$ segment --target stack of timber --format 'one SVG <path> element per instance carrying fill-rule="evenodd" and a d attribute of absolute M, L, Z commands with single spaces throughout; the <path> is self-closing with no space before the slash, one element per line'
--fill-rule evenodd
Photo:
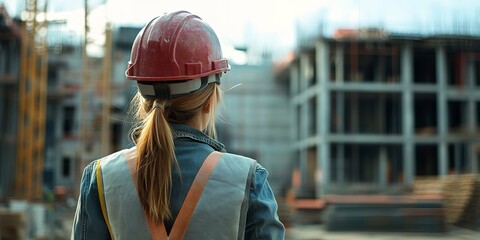
<path fill-rule="evenodd" d="M 26 213 L 22 212 L 13 212 L 8 210 L 0 209 L 0 239 L 7 240 L 26 239 L 27 227 L 27 220 Z"/>
<path fill-rule="evenodd" d="M 461 175 L 452 175 L 448 176 L 445 182 L 445 194 L 447 210 L 447 222 L 454 225 L 476 229 L 480 228 L 480 182 L 477 174 L 465 174 Z"/>
<path fill-rule="evenodd" d="M 446 221 L 448 225 L 453 225 L 470 228 L 480 228 L 480 182 L 477 174 L 462 174 L 458 175 L 450 175 L 442 177 L 425 177 L 416 179 L 413 185 L 413 194 L 419 195 L 443 194 L 445 201 L 445 205 Z"/>
<path fill-rule="evenodd" d="M 427 195 L 423 196 L 407 195 L 387 196 L 389 195 L 350 195 L 336 196 L 332 195 L 327 197 L 327 207 L 324 215 L 324 219 L 326 230 L 333 231 L 380 231 L 403 232 L 446 232 L 445 214 L 443 198 L 439 195 Z"/>

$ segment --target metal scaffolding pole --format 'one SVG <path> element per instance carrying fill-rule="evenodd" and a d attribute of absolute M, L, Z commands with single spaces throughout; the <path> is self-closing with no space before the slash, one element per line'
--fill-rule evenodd
<path fill-rule="evenodd" d="M 104 48 L 103 69 L 102 79 L 103 91 L 103 96 L 104 98 L 102 108 L 102 113 L 101 136 L 101 148 L 102 146 L 101 154 L 106 155 L 110 153 L 110 147 L 111 143 L 110 136 L 110 123 L 111 101 L 111 66 L 112 58 L 111 60 L 112 42 L 112 33 L 110 24 L 107 22 L 105 32 L 105 44 Z"/>

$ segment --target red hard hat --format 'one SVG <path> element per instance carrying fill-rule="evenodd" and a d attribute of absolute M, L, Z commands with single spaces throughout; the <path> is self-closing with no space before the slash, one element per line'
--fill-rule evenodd
<path fill-rule="evenodd" d="M 220 74 L 229 70 L 228 62 L 222 55 L 221 47 L 218 39 L 215 33 L 211 27 L 199 17 L 186 11 L 180 11 L 154 18 L 138 33 L 132 47 L 131 56 L 126 72 L 125 72 L 127 79 L 145 82 L 167 82 L 194 79 L 216 74 Z"/>

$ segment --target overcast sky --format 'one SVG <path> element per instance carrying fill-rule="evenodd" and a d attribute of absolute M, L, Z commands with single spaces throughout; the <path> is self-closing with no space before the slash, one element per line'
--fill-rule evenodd
<path fill-rule="evenodd" d="M 235 46 L 252 45 L 269 50 L 290 48 L 294 46 L 296 38 L 296 27 L 300 27 L 302 32 L 319 32 L 319 23 L 323 21 L 323 33 L 332 34 L 335 29 L 342 27 L 354 28 L 368 26 L 379 26 L 391 31 L 414 33 L 420 33 L 458 31 L 459 26 L 463 26 L 461 31 L 480 34 L 480 0 L 241 0 L 169 0 L 108 0 L 108 10 L 109 17 L 115 24 L 141 26 L 154 17 L 167 12 L 184 9 L 198 15 L 210 24 L 217 33 L 224 44 Z M 49 12 L 70 11 L 83 7 L 83 0 L 49 0 Z M 18 14 L 24 7 L 25 0 L 3 0 L 11 15 Z M 90 6 L 97 6 L 106 0 L 89 0 Z"/>

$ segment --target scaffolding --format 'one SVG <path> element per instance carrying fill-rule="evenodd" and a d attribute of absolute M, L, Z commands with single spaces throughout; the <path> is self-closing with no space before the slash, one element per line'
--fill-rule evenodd
<path fill-rule="evenodd" d="M 45 125 L 48 65 L 48 51 L 46 39 L 46 31 L 47 23 L 46 18 L 38 22 L 38 9 L 36 0 L 28 0 L 26 7 L 27 18 L 22 29 L 23 38 L 22 38 L 21 61 L 21 66 L 19 84 L 19 108 L 16 167 L 16 197 L 32 200 L 42 198 L 42 181 L 44 154 L 45 136 Z M 46 13 L 47 4 L 43 8 Z"/>
<path fill-rule="evenodd" d="M 111 93 L 112 50 L 112 28 L 107 15 L 105 15 L 106 19 L 105 24 L 103 45 L 101 47 L 103 51 L 103 57 L 99 65 L 93 63 L 94 59 L 89 54 L 88 49 L 93 46 L 98 48 L 98 44 L 94 42 L 90 35 L 91 27 L 89 19 L 91 13 L 88 0 L 84 0 L 84 40 L 82 48 L 82 60 L 83 64 L 81 90 L 80 123 L 80 148 L 78 154 L 80 160 L 76 165 L 78 182 L 81 175 L 81 171 L 86 164 L 90 161 L 110 153 L 111 145 L 111 131 L 110 120 L 112 104 Z M 98 114 L 96 107 L 97 104 L 93 102 L 93 99 L 101 99 L 101 109 Z M 100 139 L 99 143 L 100 149 L 94 149 L 95 139 Z M 100 66 L 100 73 L 96 74 L 93 70 L 96 66 Z M 92 98 L 95 94 L 99 98 Z M 99 132 L 94 131 L 99 129 Z"/>

